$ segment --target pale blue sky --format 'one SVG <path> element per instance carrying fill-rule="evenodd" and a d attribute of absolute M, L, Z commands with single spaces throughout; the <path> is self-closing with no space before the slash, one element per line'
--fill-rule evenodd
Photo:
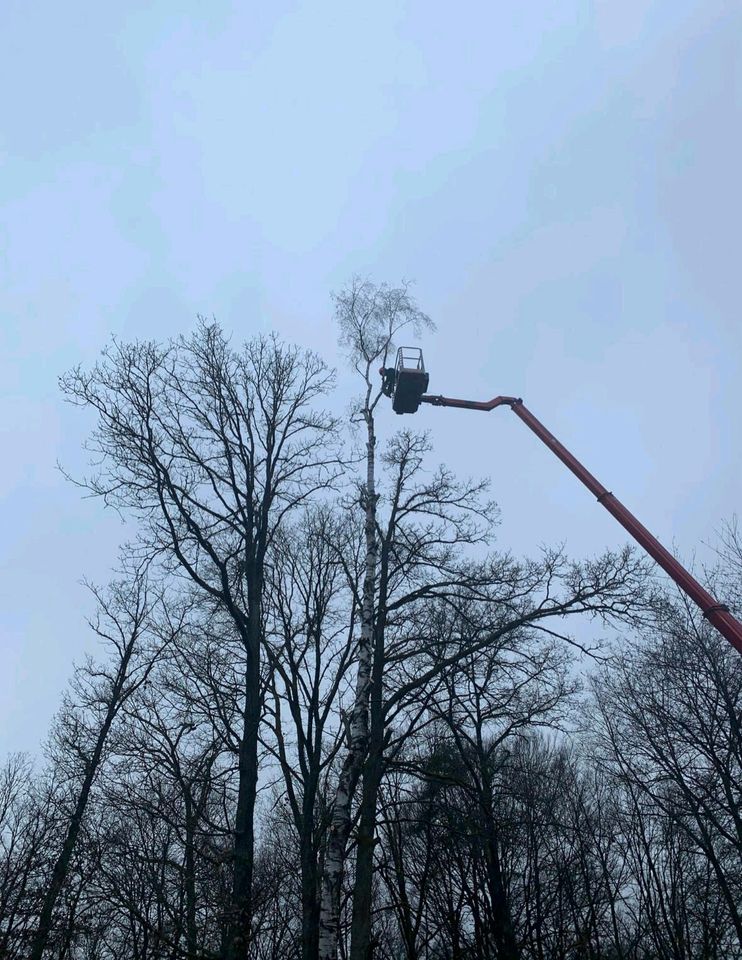
<path fill-rule="evenodd" d="M 110 335 L 167 337 L 190 327 L 197 313 L 213 315 L 238 338 L 270 327 L 337 360 L 329 294 L 357 272 L 382 280 L 415 279 L 418 302 L 439 324 L 425 346 L 433 391 L 485 398 L 497 393 L 518 394 L 654 532 L 689 558 L 739 506 L 742 327 L 739 316 L 742 141 L 742 3 L 731 0 L 434 2 L 314 3 L 27 3 L 5 0 L 0 11 L 0 228 L 1 404 L 0 749 L 37 749 L 75 659 L 90 647 L 82 575 L 105 582 L 124 529 L 55 472 L 57 459 L 75 470 L 89 420 L 61 404 L 55 378 L 75 362 L 91 362 Z M 500 543 L 527 552 L 561 540 L 577 555 L 624 542 L 623 532 L 508 411 L 481 415 L 426 409 L 415 422 L 433 429 L 438 456 L 466 473 L 490 473 L 503 514 Z"/>

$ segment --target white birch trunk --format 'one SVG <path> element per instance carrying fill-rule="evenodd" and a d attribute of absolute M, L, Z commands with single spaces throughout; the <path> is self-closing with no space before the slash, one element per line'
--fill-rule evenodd
<path fill-rule="evenodd" d="M 365 519 L 365 563 L 362 602 L 361 632 L 358 653 L 357 675 L 354 702 L 349 725 L 349 743 L 337 786 L 322 880 L 319 939 L 319 960 L 336 960 L 338 951 L 340 894 L 351 822 L 351 809 L 353 798 L 368 747 L 369 723 L 369 707 L 372 668 L 375 586 L 378 546 L 376 533 L 375 440 L 373 413 L 368 407 L 364 412 L 367 429 L 367 465 Z"/>

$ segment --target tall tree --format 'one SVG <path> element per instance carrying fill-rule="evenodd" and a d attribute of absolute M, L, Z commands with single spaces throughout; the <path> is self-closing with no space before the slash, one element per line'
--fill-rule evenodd
<path fill-rule="evenodd" d="M 335 957 L 340 882 L 350 826 L 350 809 L 357 782 L 362 777 L 353 892 L 351 959 L 366 960 L 372 948 L 372 901 L 376 815 L 386 753 L 399 747 L 392 734 L 393 725 L 404 715 L 408 734 L 447 669 L 460 659 L 544 619 L 582 613 L 630 620 L 641 594 L 644 565 L 629 552 L 608 554 L 587 565 L 570 564 L 557 553 L 542 564 L 518 565 L 506 558 L 465 558 L 463 549 L 487 543 L 493 531 L 497 508 L 485 498 L 486 482 L 460 482 L 444 467 L 428 475 L 423 462 L 430 449 L 427 439 L 404 430 L 392 439 L 382 459 L 388 479 L 382 504 L 377 486 L 375 412 L 380 392 L 372 379 L 379 361 L 385 365 L 395 334 L 406 325 L 419 328 L 429 322 L 410 300 L 406 288 L 391 290 L 357 282 L 336 299 L 342 337 L 367 388 L 358 414 L 366 429 L 366 482 L 359 498 L 364 511 L 366 554 L 363 582 L 356 696 L 349 726 L 349 743 L 335 799 L 324 877 L 320 957 Z M 428 643 L 421 625 L 437 601 L 464 609 L 481 600 L 491 609 L 486 627 L 473 632 L 467 643 L 453 643 L 445 652 L 433 633 Z M 553 586 L 559 581 L 563 588 L 560 596 Z"/>
<path fill-rule="evenodd" d="M 372 682 L 376 586 L 378 560 L 375 410 L 382 395 L 377 370 L 378 363 L 385 366 L 394 346 L 394 339 L 401 330 L 410 327 L 417 334 L 422 327 L 432 327 L 432 321 L 416 305 L 406 284 L 395 288 L 356 278 L 349 287 L 335 296 L 336 316 L 340 331 L 340 341 L 363 384 L 363 394 L 354 411 L 353 417 L 365 428 L 365 482 L 359 485 L 358 502 L 364 518 L 365 555 L 361 596 L 360 635 L 357 648 L 355 694 L 348 724 L 348 743 L 336 788 L 322 883 L 319 949 L 320 960 L 334 960 L 337 954 L 340 893 L 351 823 L 351 806 L 368 748 L 370 702 Z"/>
<path fill-rule="evenodd" d="M 161 346 L 150 342 L 114 343 L 90 372 L 76 369 L 62 379 L 62 388 L 72 402 L 91 409 L 98 418 L 89 445 L 101 468 L 84 482 L 87 488 L 121 511 L 131 512 L 140 520 L 140 545 L 145 554 L 157 556 L 168 571 L 188 578 L 225 617 L 242 648 L 243 663 L 241 721 L 237 746 L 238 786 L 232 849 L 232 885 L 223 955 L 230 960 L 243 960 L 250 942 L 261 697 L 261 666 L 264 644 L 264 600 L 267 558 L 275 535 L 291 512 L 334 481 L 340 470 L 335 419 L 313 406 L 332 386 L 332 375 L 316 355 L 283 345 L 274 337 L 259 337 L 234 350 L 218 326 L 202 323 L 193 335 Z"/>

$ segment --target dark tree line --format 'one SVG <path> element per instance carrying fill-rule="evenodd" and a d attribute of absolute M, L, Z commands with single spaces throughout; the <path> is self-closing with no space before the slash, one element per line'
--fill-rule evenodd
<path fill-rule="evenodd" d="M 435 466 L 428 438 L 402 429 L 380 445 L 378 366 L 387 363 L 401 330 L 429 325 L 407 290 L 356 281 L 335 299 L 340 331 L 363 393 L 353 408 L 355 432 L 325 410 L 334 379 L 319 357 L 263 337 L 236 348 L 214 324 L 166 345 L 115 342 L 93 370 L 75 370 L 61 380 L 66 397 L 97 415 L 89 444 L 97 472 L 78 482 L 136 523 L 136 540 L 125 547 L 121 579 L 96 594 L 100 614 L 91 624 L 102 650 L 76 669 L 39 763 L 11 756 L 0 773 L 0 958 L 255 960 L 399 960 L 557 960 L 718 960 L 742 956 L 742 667 L 735 652 L 676 598 L 660 590 L 647 564 L 629 549 L 578 562 L 555 550 L 525 561 L 492 546 L 498 517 L 486 484 Z M 742 601 L 742 543 L 733 523 L 723 534 L 715 587 L 733 605 Z"/>

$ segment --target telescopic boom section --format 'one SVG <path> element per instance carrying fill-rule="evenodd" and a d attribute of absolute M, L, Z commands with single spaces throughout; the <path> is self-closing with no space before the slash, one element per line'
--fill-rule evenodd
<path fill-rule="evenodd" d="M 423 395 L 419 401 L 432 405 L 484 411 L 488 412 L 499 406 L 507 405 L 578 478 L 596 497 L 598 501 L 633 537 L 674 581 L 700 607 L 704 617 L 742 654 L 742 625 L 730 612 L 726 605 L 718 602 L 637 519 L 633 514 L 578 461 L 525 406 L 520 398 L 499 396 L 485 402 L 449 398 L 441 396 Z"/>

